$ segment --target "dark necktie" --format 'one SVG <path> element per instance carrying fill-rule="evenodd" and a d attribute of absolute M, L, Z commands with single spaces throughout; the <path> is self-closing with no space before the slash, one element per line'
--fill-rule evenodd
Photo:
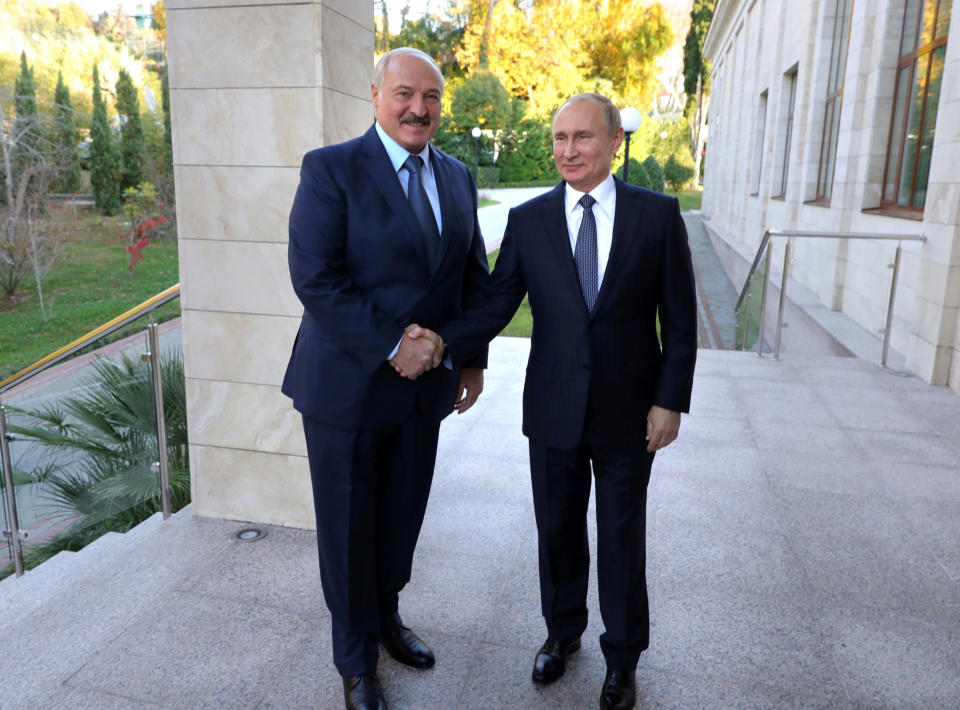
<path fill-rule="evenodd" d="M 592 207 L 596 200 L 588 194 L 584 194 L 578 203 L 584 208 L 574 251 L 574 256 L 581 287 L 588 312 L 592 312 L 597 297 L 598 287 L 597 227 Z"/>
<path fill-rule="evenodd" d="M 421 171 L 423 167 L 423 159 L 417 155 L 410 155 L 405 161 L 403 166 L 408 172 L 408 181 L 407 196 L 422 232 L 431 270 L 433 269 L 440 237 L 436 219 L 423 185 Z"/>

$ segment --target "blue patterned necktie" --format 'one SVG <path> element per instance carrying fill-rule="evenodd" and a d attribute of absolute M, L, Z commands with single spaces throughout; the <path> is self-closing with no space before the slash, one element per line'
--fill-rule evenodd
<path fill-rule="evenodd" d="M 423 185 L 421 171 L 423 167 L 423 159 L 418 155 L 410 155 L 403 164 L 409 175 L 407 194 L 408 198 L 421 230 L 429 261 L 431 270 L 434 268 L 437 250 L 440 239 L 436 219 Z"/>
<path fill-rule="evenodd" d="M 583 295 L 588 312 L 592 312 L 596 300 L 598 289 L 598 266 L 597 227 L 592 207 L 596 200 L 588 194 L 584 194 L 578 203 L 584 208 L 574 251 L 574 256 Z"/>

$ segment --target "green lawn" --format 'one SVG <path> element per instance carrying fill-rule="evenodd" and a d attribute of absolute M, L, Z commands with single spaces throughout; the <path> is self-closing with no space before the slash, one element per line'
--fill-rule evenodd
<path fill-rule="evenodd" d="M 57 264 L 48 276 L 44 292 L 47 303 L 53 301 L 53 314 L 50 321 L 43 323 L 32 273 L 26 275 L 12 300 L 0 295 L 0 379 L 10 375 L 179 281 L 177 246 L 175 235 L 153 240 L 143 250 L 144 260 L 136 266 L 132 278 L 127 275 L 127 255 L 121 250 L 125 244 L 123 216 L 102 218 L 84 210 L 72 225 L 68 241 Z M 179 311 L 179 301 L 164 306 L 164 318 L 174 317 Z"/>
<path fill-rule="evenodd" d="M 702 196 L 702 190 L 687 189 L 679 193 L 669 191 L 666 193 L 678 197 L 681 211 L 687 211 L 693 209 L 701 210 Z"/>

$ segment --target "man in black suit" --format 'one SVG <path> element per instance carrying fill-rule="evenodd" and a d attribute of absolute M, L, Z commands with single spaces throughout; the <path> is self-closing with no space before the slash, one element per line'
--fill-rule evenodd
<path fill-rule="evenodd" d="M 484 247 L 476 217 L 476 189 L 467 167 L 429 144 L 438 126 L 444 79 L 432 58 L 417 49 L 403 48 L 386 53 L 375 68 L 372 96 L 377 122 L 360 138 L 312 151 L 304 157 L 299 185 L 289 219 L 289 265 L 293 286 L 305 310 L 282 387 L 303 417 L 316 512 L 321 579 L 325 600 L 332 616 L 333 660 L 343 679 L 346 707 L 367 710 L 387 708 L 376 673 L 379 643 L 399 662 L 422 668 L 434 665 L 434 655 L 424 642 L 400 621 L 397 595 L 410 578 L 412 560 L 431 485 L 440 421 L 456 407 L 461 413 L 471 406 L 482 389 L 486 354 L 481 348 L 452 367 L 440 365 L 440 352 L 430 340 L 407 338 L 404 326 L 412 321 L 436 328 L 476 301 L 488 275 Z"/>
<path fill-rule="evenodd" d="M 533 681 L 550 684 L 564 673 L 567 656 L 578 649 L 587 623 L 586 601 L 589 563 L 586 517 L 591 483 L 591 463 L 596 484 L 598 575 L 601 614 L 606 628 L 599 641 L 608 667 L 599 707 L 620 710 L 635 706 L 635 666 L 650 637 L 645 571 L 645 519 L 646 491 L 654 453 L 677 437 L 682 412 L 688 412 L 697 347 L 695 287 L 685 228 L 676 198 L 628 185 L 612 177 L 609 166 L 624 137 L 617 108 L 606 98 L 593 93 L 570 97 L 554 117 L 554 159 L 564 182 L 551 191 L 511 210 L 488 297 L 482 305 L 439 329 L 453 362 L 478 351 L 506 325 L 527 293 L 533 317 L 533 333 L 523 399 L 523 432 L 528 436 L 534 502 L 538 533 L 541 597 L 548 637 L 534 660 Z M 437 336 L 422 328 L 410 333 L 422 339 Z"/>

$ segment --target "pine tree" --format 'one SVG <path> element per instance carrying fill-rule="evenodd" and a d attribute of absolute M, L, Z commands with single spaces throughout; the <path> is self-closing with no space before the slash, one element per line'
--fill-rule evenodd
<path fill-rule="evenodd" d="M 143 129 L 139 109 L 139 102 L 136 89 L 129 74 L 121 68 L 116 87 L 116 106 L 120 120 L 121 135 L 120 146 L 121 161 L 120 184 L 121 193 L 130 188 L 135 188 L 144 180 L 145 164 L 145 146 Z"/>
<path fill-rule="evenodd" d="M 119 179 L 120 161 L 107 116 L 106 105 L 102 97 L 97 66 L 93 66 L 93 114 L 90 132 L 91 143 L 90 152 L 90 170 L 94 199 L 98 209 L 107 214 L 115 214 L 120 208 L 120 194 Z"/>
<path fill-rule="evenodd" d="M 77 133 L 75 124 L 74 113 L 68 89 L 63 82 L 62 73 L 59 71 L 55 94 L 57 141 L 59 150 L 62 154 L 63 168 L 56 189 L 65 193 L 74 193 L 80 189 L 81 179 L 81 169 L 79 155 L 77 148 Z"/>

